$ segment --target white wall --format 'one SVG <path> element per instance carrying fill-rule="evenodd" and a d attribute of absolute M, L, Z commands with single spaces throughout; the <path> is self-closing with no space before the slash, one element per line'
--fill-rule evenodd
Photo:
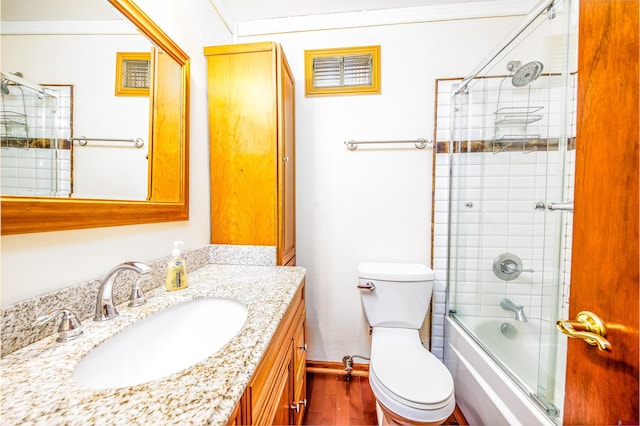
<path fill-rule="evenodd" d="M 130 226 L 10 236 L 3 236 L 1 240 L 2 280 L 2 307 L 23 299 L 104 275 L 110 268 L 123 261 L 136 259 L 142 261 L 156 259 L 170 254 L 173 240 L 185 240 L 184 250 L 196 249 L 208 244 L 210 231 L 209 206 L 207 101 L 206 96 L 206 65 L 202 49 L 203 45 L 231 43 L 231 38 L 207 0 L 190 0 L 188 8 L 178 0 L 158 2 L 151 0 L 137 0 L 137 4 L 191 56 L 190 143 L 190 220 L 186 222 Z"/>
<path fill-rule="evenodd" d="M 273 40 L 282 44 L 296 80 L 297 234 L 297 263 L 307 268 L 307 322 L 309 351 L 308 360 L 339 361 L 347 354 L 368 355 L 370 350 L 367 324 L 362 312 L 357 285 L 357 264 L 363 261 L 421 262 L 430 265 L 432 169 L 432 151 L 403 148 L 348 151 L 343 144 L 343 140 L 376 140 L 433 138 L 435 78 L 464 77 L 516 25 L 520 18 L 510 17 L 425 23 L 327 31 L 304 32 L 239 38 L 238 42 Z M 382 80 L 382 95 L 304 98 L 304 49 L 312 49 L 381 44 Z"/>

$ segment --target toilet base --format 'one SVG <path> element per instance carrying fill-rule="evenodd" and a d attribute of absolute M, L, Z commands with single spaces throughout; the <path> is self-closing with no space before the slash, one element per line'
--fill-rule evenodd
<path fill-rule="evenodd" d="M 376 412 L 379 426 L 408 426 L 415 425 L 419 426 L 440 425 L 448 419 L 446 418 L 436 422 L 416 422 L 416 421 L 407 419 L 395 413 L 383 406 L 380 402 L 376 401 Z"/>

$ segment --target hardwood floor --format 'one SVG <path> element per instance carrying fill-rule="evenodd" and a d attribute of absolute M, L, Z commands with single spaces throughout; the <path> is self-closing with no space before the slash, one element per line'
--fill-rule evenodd
<path fill-rule="evenodd" d="M 377 421 L 375 409 L 375 400 L 368 381 L 368 377 L 352 376 L 348 380 L 346 375 L 307 373 L 307 396 L 308 404 L 303 425 L 338 425 L 342 426 L 353 425 L 377 425 Z M 467 424 L 457 408 L 453 415 L 443 425 L 463 425 Z"/>
<path fill-rule="evenodd" d="M 375 400 L 368 381 L 368 377 L 352 376 L 348 381 L 346 375 L 327 374 L 307 373 L 307 395 L 308 405 L 303 425 L 376 425 Z"/>

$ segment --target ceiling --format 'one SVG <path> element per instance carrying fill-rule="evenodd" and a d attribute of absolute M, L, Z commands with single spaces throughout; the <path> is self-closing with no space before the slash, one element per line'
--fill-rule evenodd
<path fill-rule="evenodd" d="M 323 30 L 422 22 L 520 15 L 527 14 L 539 0 L 269 0 L 209 0 L 227 27 L 236 36 L 264 35 L 289 32 Z"/>
<path fill-rule="evenodd" d="M 268 0 L 209 0 L 211 4 L 232 34 L 239 36 L 333 29 L 434 21 L 520 15 L 526 14 L 538 0 Z M 98 21 L 122 20 L 122 16 L 105 0 L 0 0 L 1 11 L 0 15 L 3 22 L 15 21 L 19 31 L 25 27 L 25 21 L 37 21 L 41 24 L 53 21 L 66 21 L 64 28 L 71 29 L 71 24 L 86 21 L 94 24 Z M 141 5 L 150 0 L 139 0 Z"/>
<path fill-rule="evenodd" d="M 442 8 L 450 7 L 455 8 L 470 6 L 477 8 L 486 8 L 487 13 L 519 1 L 527 11 L 532 1 L 526 0 L 268 0 L 210 0 L 213 6 L 225 15 L 228 20 L 235 22 L 242 22 L 292 17 L 307 17 L 356 12 L 395 11 L 411 8 L 437 7 Z M 2 20 L 6 21 L 51 20 L 86 20 L 115 19 L 112 7 L 104 0 L 57 0 L 53 2 L 46 0 L 1 0 Z"/>
<path fill-rule="evenodd" d="M 271 0 L 267 1 L 261 0 L 210 0 L 214 5 L 225 9 L 232 20 L 238 22 L 279 18 L 354 12 L 433 6 L 444 6 L 448 5 L 455 6 L 474 3 L 481 3 L 498 4 L 506 0 Z"/>
<path fill-rule="evenodd" d="M 60 20 L 71 21 L 91 21 L 121 19 L 123 17 L 105 0 L 58 0 L 54 1 L 42 0 L 0 0 L 1 13 L 2 21 L 56 21 Z"/>

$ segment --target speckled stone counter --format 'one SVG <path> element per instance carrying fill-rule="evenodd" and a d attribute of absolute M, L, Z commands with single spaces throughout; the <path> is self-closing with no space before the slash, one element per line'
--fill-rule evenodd
<path fill-rule="evenodd" d="M 131 308 L 124 303 L 116 307 L 121 314 L 116 318 L 105 322 L 83 321 L 84 336 L 67 343 L 55 343 L 55 334 L 3 357 L 1 363 L 1 400 L 0 423 L 7 425 L 41 424 L 46 425 L 130 425 L 205 424 L 224 425 L 234 409 L 276 330 L 291 300 L 304 278 L 305 269 L 301 267 L 218 265 L 213 264 L 189 274 L 189 289 L 168 293 L 161 287 L 147 293 L 147 303 L 141 307 Z M 164 378 L 136 386 L 102 390 L 91 390 L 77 386 L 72 377 L 74 367 L 91 349 L 128 326 L 159 310 L 184 301 L 203 297 L 223 297 L 239 301 L 248 307 L 248 317 L 246 323 L 236 336 L 219 351 L 200 363 Z"/>

